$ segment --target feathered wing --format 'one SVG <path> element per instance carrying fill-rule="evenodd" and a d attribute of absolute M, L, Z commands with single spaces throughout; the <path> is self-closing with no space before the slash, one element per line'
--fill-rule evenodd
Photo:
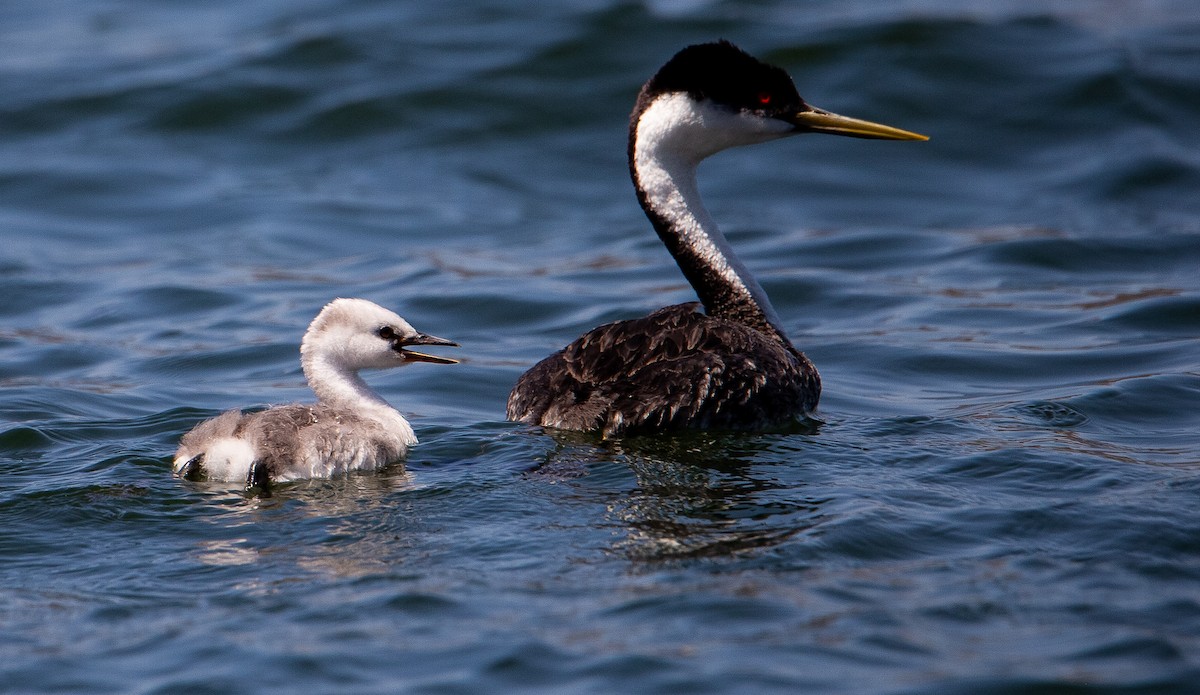
<path fill-rule="evenodd" d="M 246 479 L 252 469 L 260 467 L 270 481 L 309 477 L 325 477 L 350 470 L 375 468 L 400 460 L 415 441 L 410 432 L 392 430 L 373 420 L 318 404 L 281 405 L 259 412 L 243 413 L 234 409 L 202 423 L 183 437 L 175 461 L 176 472 L 181 472 L 185 464 L 196 457 L 199 464 L 211 478 L 234 481 Z"/>
<path fill-rule="evenodd" d="M 238 435 L 253 443 L 258 455 L 258 463 L 263 464 L 272 480 L 312 477 L 326 477 L 351 470 L 376 468 L 402 459 L 411 443 L 403 432 L 392 432 L 376 421 L 317 403 L 279 406 L 244 417 Z"/>
<path fill-rule="evenodd" d="M 203 454 L 207 446 L 212 442 L 227 438 L 233 437 L 242 417 L 242 413 L 237 410 L 230 410 L 200 423 L 191 430 L 182 436 L 175 457 L 177 469 L 182 462 L 186 462 L 199 455 Z"/>
<path fill-rule="evenodd" d="M 605 436 L 634 433 L 641 430 L 696 428 L 751 429 L 780 424 L 814 409 L 819 376 L 806 357 L 778 340 L 743 325 L 699 313 L 699 302 L 665 307 L 642 318 L 602 325 L 534 366 L 516 383 L 508 402 L 509 419 L 570 430 L 601 430 Z"/>

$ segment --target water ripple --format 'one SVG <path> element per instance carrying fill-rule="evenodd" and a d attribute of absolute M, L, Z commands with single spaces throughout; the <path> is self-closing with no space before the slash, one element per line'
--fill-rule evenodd
<path fill-rule="evenodd" d="M 455 8 L 338 0 L 174 6 L 121 2 L 9 3 L 0 7 L 0 215 L 6 259 L 0 260 L 0 537 L 2 678 L 14 691 L 197 692 L 319 690 L 872 693 L 1191 692 L 1197 680 L 1197 432 L 1200 230 L 1195 7 L 1177 0 L 1040 5 L 1027 0 L 879 3 L 574 2 L 535 9 L 474 2 Z M 707 433 L 608 441 L 503 422 L 504 397 L 523 369 L 592 326 L 693 297 L 635 203 L 625 163 L 626 118 L 640 81 L 677 46 L 722 35 L 788 67 L 813 104 L 930 133 L 920 146 L 809 137 L 714 156 L 699 177 L 712 213 L 768 291 L 789 333 L 820 367 L 826 391 L 814 418 L 768 434 Z M 406 462 L 372 474 L 283 485 L 267 500 L 225 484 L 178 481 L 169 468 L 179 435 L 221 409 L 312 398 L 299 371 L 297 342 L 317 307 L 343 295 L 366 296 L 463 345 L 461 365 L 366 377 L 410 418 L 421 441 Z"/>

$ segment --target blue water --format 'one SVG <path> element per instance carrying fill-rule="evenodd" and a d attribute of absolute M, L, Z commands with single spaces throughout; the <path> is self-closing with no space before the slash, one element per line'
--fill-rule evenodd
<path fill-rule="evenodd" d="M 571 2 L 546 7 L 474 0 L 453 5 L 324 0 L 201 3 L 30 0 L 0 4 L 0 687 L 3 692 L 172 693 L 417 692 L 1200 693 L 1200 5 L 1187 0 L 1083 1 Z M 885 143 L 812 136 L 721 154 L 700 170 L 705 199 L 826 384 L 816 422 L 761 436 L 702 434 L 606 442 L 504 422 L 504 398 L 521 371 L 592 326 L 693 297 L 635 203 L 623 160 L 627 115 L 640 83 L 680 46 L 723 36 L 788 69 L 811 104 L 932 135 L 928 143 Z M 405 466 L 333 480 L 281 485 L 270 499 L 170 476 L 170 458 L 181 433 L 222 409 L 307 399 L 296 347 L 309 319 L 333 296 L 363 296 L 395 309 L 421 329 L 461 342 L 459 366 L 422 365 L 369 377 L 410 419 L 422 441 Z"/>

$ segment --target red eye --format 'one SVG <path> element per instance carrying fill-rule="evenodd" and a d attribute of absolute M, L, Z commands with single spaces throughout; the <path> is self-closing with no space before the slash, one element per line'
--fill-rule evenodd
<path fill-rule="evenodd" d="M 757 96 L 759 103 L 763 105 L 769 105 L 772 100 L 772 95 L 768 92 L 760 92 Z"/>

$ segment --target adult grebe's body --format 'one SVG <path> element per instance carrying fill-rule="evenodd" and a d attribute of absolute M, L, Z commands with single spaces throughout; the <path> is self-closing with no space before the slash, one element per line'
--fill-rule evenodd
<path fill-rule="evenodd" d="M 880 139 L 925 140 L 925 136 L 870 122 L 840 116 L 811 107 L 802 100 L 786 72 L 756 59 L 726 41 L 691 46 L 679 52 L 643 86 L 630 118 L 629 167 L 640 204 L 701 301 L 660 309 L 643 318 L 602 325 L 534 366 L 520 378 L 508 398 L 508 419 L 564 429 L 601 431 L 606 436 L 683 428 L 752 430 L 781 425 L 815 409 L 820 395 L 820 378 L 813 364 L 790 342 L 763 289 L 735 255 L 700 200 L 694 172 L 703 159 L 722 150 L 812 132 Z"/>
<path fill-rule="evenodd" d="M 357 373 L 363 369 L 389 369 L 417 361 L 450 364 L 457 361 L 404 349 L 414 345 L 457 345 L 451 341 L 419 333 L 394 313 L 364 299 L 336 299 L 325 306 L 308 328 L 301 345 L 301 362 L 306 379 L 318 397 L 318 403 L 283 405 L 252 413 L 231 410 L 198 425 L 182 438 L 172 466 L 176 474 L 188 478 L 204 476 L 213 480 L 244 481 L 250 486 L 265 486 L 270 482 L 327 476 L 355 469 L 372 469 L 400 460 L 417 440 L 407 420 L 369 387 Z"/>

